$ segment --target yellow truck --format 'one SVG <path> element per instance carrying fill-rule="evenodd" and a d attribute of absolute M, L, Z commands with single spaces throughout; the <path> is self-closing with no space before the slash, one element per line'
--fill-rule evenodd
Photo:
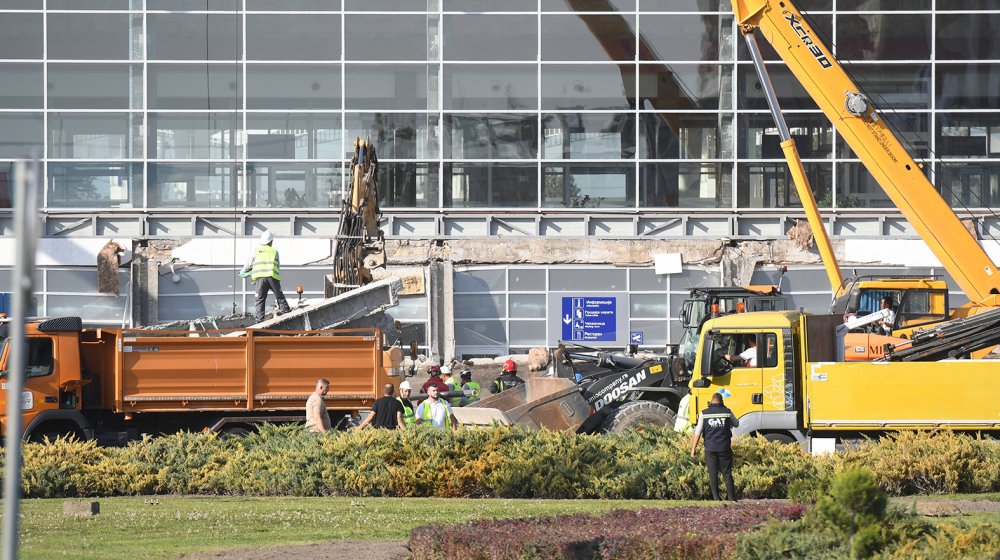
<path fill-rule="evenodd" d="M 834 328 L 843 319 L 837 315 L 813 315 L 795 311 L 728 314 L 705 323 L 690 385 L 689 419 L 693 424 L 714 393 L 720 392 L 740 423 L 733 435 L 753 434 L 784 442 L 803 442 L 808 437 L 848 439 L 898 430 L 939 429 L 1000 433 L 1000 369 L 996 361 L 972 360 L 860 362 L 837 362 Z M 730 358 L 748 349 L 751 337 L 757 344 L 756 367 L 743 367 L 730 362 Z"/>

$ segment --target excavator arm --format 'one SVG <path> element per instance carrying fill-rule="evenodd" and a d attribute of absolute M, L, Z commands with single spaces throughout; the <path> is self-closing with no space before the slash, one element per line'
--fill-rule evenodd
<path fill-rule="evenodd" d="M 1000 275 L 996 266 L 971 233 L 904 148 L 869 99 L 852 80 L 794 5 L 789 0 L 731 0 L 740 32 L 749 36 L 756 31 L 767 40 L 893 202 L 900 210 L 970 300 L 979 306 L 994 307 L 1000 304 Z"/>

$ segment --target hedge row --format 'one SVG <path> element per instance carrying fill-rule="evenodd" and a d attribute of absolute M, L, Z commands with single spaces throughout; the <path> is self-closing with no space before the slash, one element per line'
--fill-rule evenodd
<path fill-rule="evenodd" d="M 685 507 L 665 509 L 645 509 L 637 511 L 615 511 L 599 516 L 579 514 L 537 518 L 477 521 L 455 526 L 424 526 L 413 530 L 408 545 L 414 560 L 466 559 L 471 560 L 517 560 L 523 558 L 538 560 L 562 560 L 566 558 L 589 558 L 609 560 L 643 560 L 651 558 L 717 559 L 731 557 L 737 545 L 737 534 L 761 525 L 771 519 L 794 520 L 802 517 L 805 507 L 797 504 L 742 504 L 722 507 Z"/>
<path fill-rule="evenodd" d="M 28 497 L 140 495 L 146 494 L 407 496 L 543 498 L 618 498 L 699 499 L 708 497 L 707 473 L 701 461 L 689 458 L 690 439 L 667 430 L 650 430 L 614 435 L 584 435 L 513 428 L 499 428 L 446 432 L 423 426 L 406 432 L 377 430 L 310 434 L 295 426 L 266 426 L 246 437 L 223 439 L 211 434 L 183 433 L 135 442 L 120 448 L 100 448 L 93 443 L 64 440 L 24 446 L 23 488 Z M 794 446 L 765 441 L 761 438 L 742 438 L 734 441 L 736 487 L 741 498 L 806 497 L 827 486 L 836 472 L 859 467 L 871 471 L 879 485 L 893 494 L 940 492 L 1000 492 L 1000 442 L 947 433 L 905 433 L 882 441 L 866 443 L 849 452 L 816 459 Z"/>

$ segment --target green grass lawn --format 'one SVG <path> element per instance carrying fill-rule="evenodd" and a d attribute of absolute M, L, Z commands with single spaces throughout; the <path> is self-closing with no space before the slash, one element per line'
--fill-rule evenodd
<path fill-rule="evenodd" d="M 610 500 L 537 500 L 394 498 L 304 498 L 142 497 L 99 499 L 101 514 L 92 518 L 68 518 L 63 516 L 63 499 L 22 501 L 21 557 L 27 559 L 76 558 L 124 559 L 145 558 L 173 558 L 184 552 L 243 547 L 260 547 L 341 540 L 404 540 L 416 526 L 438 523 L 454 523 L 483 518 L 519 517 L 568 513 L 601 513 L 614 509 L 687 505 L 705 502 Z"/>

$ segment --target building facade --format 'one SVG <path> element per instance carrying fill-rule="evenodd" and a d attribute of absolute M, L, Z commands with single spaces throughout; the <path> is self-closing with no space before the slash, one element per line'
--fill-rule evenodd
<path fill-rule="evenodd" d="M 81 313 L 94 324 L 115 324 L 134 315 L 131 299 L 97 294 L 93 256 L 112 237 L 158 265 L 156 320 L 185 319 L 252 308 L 252 289 L 234 275 L 261 230 L 270 229 L 289 253 L 286 284 L 302 283 L 309 297 L 322 293 L 355 137 L 370 137 L 380 154 L 380 193 L 391 266 L 415 267 L 425 275 L 427 291 L 406 296 L 397 316 L 432 354 L 495 355 L 561 338 L 562 300 L 580 294 L 614 298 L 616 345 L 638 333 L 647 347 L 668 342 L 684 292 L 691 286 L 774 277 L 773 265 L 792 265 L 783 287 L 807 308 L 821 311 L 830 295 L 814 253 L 789 247 L 784 231 L 802 214 L 761 88 L 725 0 L 0 0 L 0 248 L 12 242 L 12 160 L 38 154 L 44 175 L 39 195 L 45 222 L 36 311 L 48 316 Z M 992 209 L 1000 200 L 1000 38 L 1000 6 L 993 0 L 801 0 L 796 3 L 892 124 L 948 202 L 991 243 L 1000 225 Z M 766 45 L 767 64 L 839 254 L 846 264 L 943 273 L 931 258 L 902 254 L 915 235 L 853 153 Z M 655 274 L 654 256 L 681 252 L 684 268 L 677 274 Z M 728 253 L 741 263 L 742 274 L 725 274 Z M 122 269 L 123 294 L 137 282 L 131 270 Z M 10 261 L 0 260 L 0 286 L 8 285 Z M 427 328 L 433 315 L 448 323 Z"/>

